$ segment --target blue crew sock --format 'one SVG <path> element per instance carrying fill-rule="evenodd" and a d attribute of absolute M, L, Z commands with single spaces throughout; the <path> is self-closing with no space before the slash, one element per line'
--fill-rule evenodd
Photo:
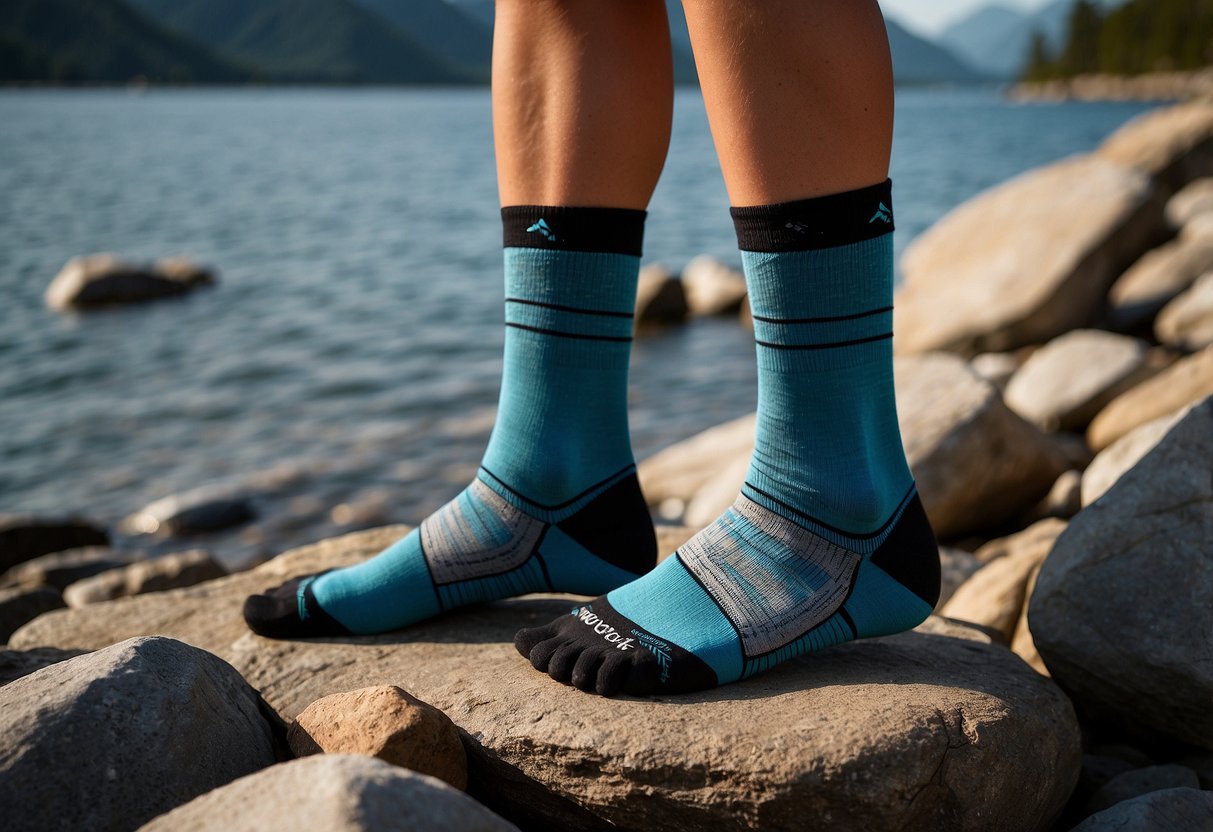
<path fill-rule="evenodd" d="M 627 425 L 627 377 L 644 212 L 622 209 L 519 206 L 502 209 L 505 241 L 506 330 L 503 378 L 496 424 L 475 481 L 406 537 L 365 563 L 315 576 L 300 577 L 247 600 L 244 617 L 257 633 L 277 637 L 390 631 L 471 603 L 542 591 L 564 591 L 597 596 L 629 581 L 653 567 L 656 549 L 652 525 L 636 478 Z"/>
<path fill-rule="evenodd" d="M 892 367 L 892 218 L 889 182 L 819 199 L 733 210 L 750 296 L 758 354 L 759 393 L 757 441 L 745 485 L 733 506 L 648 575 L 608 593 L 544 627 L 523 630 L 516 636 L 517 649 L 554 678 L 604 694 L 694 691 L 746 678 L 798 655 L 857 638 L 895 633 L 917 626 L 932 610 L 939 590 L 939 554 L 905 459 L 896 416 Z"/>

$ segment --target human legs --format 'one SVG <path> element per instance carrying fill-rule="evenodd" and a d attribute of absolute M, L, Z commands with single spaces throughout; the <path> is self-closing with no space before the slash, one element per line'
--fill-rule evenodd
<path fill-rule="evenodd" d="M 652 572 L 543 627 L 519 632 L 517 648 L 555 678 L 598 693 L 695 690 L 745 678 L 793 657 L 847 640 L 908 630 L 928 615 L 938 594 L 938 552 L 904 457 L 896 418 L 892 373 L 892 214 L 887 172 L 892 120 L 892 87 L 887 43 L 877 3 L 864 0 L 766 0 L 689 0 L 685 3 L 711 125 L 732 201 L 755 324 L 759 370 L 758 434 L 746 484 L 732 507 Z"/>
<path fill-rule="evenodd" d="M 494 124 L 505 243 L 506 322 L 505 357 L 497 420 L 479 474 L 469 487 L 403 539 L 364 564 L 298 579 L 247 599 L 244 616 L 254 631 L 275 637 L 384 632 L 469 603 L 538 591 L 605 592 L 650 569 L 656 556 L 653 529 L 637 483 L 628 434 L 625 392 L 644 210 L 662 168 L 669 137 L 672 95 L 668 30 L 661 0 L 498 0 L 493 75 Z"/>

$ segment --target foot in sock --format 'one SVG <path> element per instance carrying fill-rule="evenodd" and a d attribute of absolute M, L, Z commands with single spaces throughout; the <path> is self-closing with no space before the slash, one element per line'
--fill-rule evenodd
<path fill-rule="evenodd" d="M 472 484 L 403 539 L 363 564 L 295 579 L 247 599 L 243 615 L 253 631 L 277 638 L 376 633 L 397 629 L 464 605 L 539 591 L 558 591 L 597 595 L 627 583 L 654 566 L 656 545 L 649 514 L 637 482 L 628 433 L 626 403 L 628 365 L 644 212 L 619 209 L 523 206 L 504 209 L 506 296 L 506 346 L 498 416 L 482 466 Z"/>
<path fill-rule="evenodd" d="M 733 506 L 648 575 L 577 608 L 548 625 L 518 632 L 515 646 L 538 669 L 563 682 L 604 695 L 691 692 L 747 678 L 791 658 L 849 640 L 906 631 L 920 623 L 933 609 L 939 590 L 939 552 L 904 458 L 894 402 L 891 339 L 892 264 L 890 190 L 889 183 L 828 197 L 734 211 L 755 325 L 759 368 L 758 434 L 746 483 Z"/>

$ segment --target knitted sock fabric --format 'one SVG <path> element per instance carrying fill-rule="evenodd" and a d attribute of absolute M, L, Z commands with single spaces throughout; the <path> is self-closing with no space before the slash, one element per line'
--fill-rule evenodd
<path fill-rule="evenodd" d="M 302 576 L 247 600 L 244 617 L 254 631 L 274 637 L 384 633 L 468 604 L 539 591 L 565 591 L 594 596 L 626 583 L 653 566 L 655 535 L 636 477 L 627 425 L 627 377 L 644 212 L 619 209 L 515 205 L 502 210 L 505 244 L 505 358 L 497 419 L 481 466 L 472 484 L 403 539 L 365 563 L 315 576 Z"/>
<path fill-rule="evenodd" d="M 895 408 L 892 368 L 892 219 L 890 183 L 811 200 L 733 210 L 750 296 L 758 355 L 759 391 L 757 441 L 745 485 L 733 506 L 648 575 L 576 609 L 552 624 L 519 632 L 515 645 L 539 669 L 562 681 L 604 694 L 689 691 L 744 679 L 794 657 L 851 639 L 901 632 L 919 624 L 932 610 L 939 590 L 938 550 L 904 457 Z"/>

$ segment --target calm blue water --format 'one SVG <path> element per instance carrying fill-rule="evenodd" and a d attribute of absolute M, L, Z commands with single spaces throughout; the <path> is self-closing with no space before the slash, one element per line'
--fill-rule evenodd
<path fill-rule="evenodd" d="M 349 502 L 362 507 L 362 522 L 416 521 L 456 493 L 475 468 L 493 417 L 501 348 L 500 249 L 488 91 L 296 90 L 203 91 L 2 91 L 0 110 L 0 511 L 81 512 L 111 523 L 153 499 L 217 480 L 274 480 L 258 524 L 204 542 L 234 562 L 339 531 L 329 509 Z M 1018 172 L 1092 146 L 1144 107 L 1131 104 L 1013 105 L 989 91 L 905 91 L 899 97 L 894 164 L 900 248 L 963 199 Z M 755 390 L 751 336 L 732 321 L 712 320 L 643 337 L 636 344 L 631 390 L 634 442 L 639 456 L 752 408 Z M 677 266 L 703 251 L 737 263 L 723 185 L 697 91 L 678 94 L 672 152 L 647 225 L 646 258 Z M 47 283 L 70 256 L 109 249 L 137 259 L 184 253 L 219 267 L 221 284 L 181 300 L 75 316 L 52 314 L 41 301 Z"/>

